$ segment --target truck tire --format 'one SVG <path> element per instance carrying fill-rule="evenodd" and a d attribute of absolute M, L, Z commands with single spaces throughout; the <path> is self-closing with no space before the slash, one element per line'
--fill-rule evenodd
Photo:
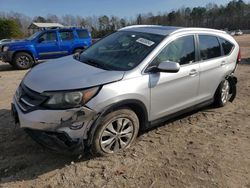
<path fill-rule="evenodd" d="M 73 53 L 74 54 L 80 53 L 84 50 L 82 49 L 78 48 L 74 50 Z"/>
<path fill-rule="evenodd" d="M 28 69 L 32 67 L 34 61 L 32 57 L 28 53 L 24 52 L 19 52 L 16 54 L 15 55 L 13 59 L 13 65 L 14 65 L 16 69 L 20 70 L 24 70 Z"/>

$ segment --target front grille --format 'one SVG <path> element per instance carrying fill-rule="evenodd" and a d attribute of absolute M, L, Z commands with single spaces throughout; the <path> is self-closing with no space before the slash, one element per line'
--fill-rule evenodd
<path fill-rule="evenodd" d="M 46 96 L 42 96 L 41 94 L 34 91 L 30 89 L 23 84 L 20 84 L 20 85 L 17 90 L 15 95 L 15 99 L 16 99 L 18 105 L 23 112 L 28 112 L 34 110 L 46 100 L 47 98 Z"/>

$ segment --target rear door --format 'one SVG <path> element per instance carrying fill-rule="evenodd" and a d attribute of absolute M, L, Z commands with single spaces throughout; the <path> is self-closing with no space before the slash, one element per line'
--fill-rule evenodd
<path fill-rule="evenodd" d="M 39 36 L 37 40 L 35 45 L 36 51 L 39 57 L 39 59 L 46 59 L 55 58 L 59 57 L 60 53 L 60 49 L 58 44 L 58 40 L 56 31 L 47 31 L 45 32 Z"/>
<path fill-rule="evenodd" d="M 73 30 L 61 30 L 60 29 L 59 34 L 60 42 L 59 40 L 60 45 L 60 49 L 62 53 L 62 57 L 64 55 L 69 55 L 73 53 L 73 49 L 75 36 L 74 35 Z"/>
<path fill-rule="evenodd" d="M 223 79 L 225 70 L 226 58 L 223 54 L 218 37 L 216 36 L 206 34 L 198 35 L 199 40 L 200 58 L 200 80 L 199 93 L 199 97 L 201 101 L 212 99 L 218 86 L 222 80 Z"/>
<path fill-rule="evenodd" d="M 186 35 L 188 36 L 183 36 L 176 39 L 172 42 L 167 45 L 154 60 L 151 64 L 156 65 L 163 61 L 171 61 L 178 62 L 181 66 L 179 72 L 175 73 L 150 73 L 151 101 L 150 120 L 154 120 L 162 117 L 176 112 L 191 106 L 197 103 L 197 98 L 199 82 L 199 63 L 196 62 L 195 44 L 195 40 L 194 35 Z"/>

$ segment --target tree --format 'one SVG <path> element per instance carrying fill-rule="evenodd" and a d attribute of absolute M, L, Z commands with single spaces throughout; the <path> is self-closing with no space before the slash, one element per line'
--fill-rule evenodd
<path fill-rule="evenodd" d="M 37 16 L 39 17 L 35 17 L 33 20 L 33 22 L 37 22 L 40 23 L 38 22 L 42 23 L 46 23 L 47 22 L 46 18 L 45 18 L 41 16 Z"/>
<path fill-rule="evenodd" d="M 0 18 L 0 39 L 5 38 L 20 38 L 22 37 L 22 33 L 17 22 L 15 20 L 9 19 L 4 19 Z"/>

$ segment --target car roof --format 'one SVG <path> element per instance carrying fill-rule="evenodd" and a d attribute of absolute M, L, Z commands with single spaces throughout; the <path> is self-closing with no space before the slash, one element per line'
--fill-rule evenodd
<path fill-rule="evenodd" d="M 198 28 L 186 27 L 188 28 L 182 27 L 169 26 L 153 25 L 131 25 L 133 26 L 128 26 L 119 30 L 120 31 L 131 31 L 148 33 L 162 35 L 166 36 L 169 35 L 174 34 L 172 33 L 183 32 L 193 31 L 196 32 L 206 32 L 223 33 L 227 33 L 224 31 L 214 29 L 202 28 Z"/>

